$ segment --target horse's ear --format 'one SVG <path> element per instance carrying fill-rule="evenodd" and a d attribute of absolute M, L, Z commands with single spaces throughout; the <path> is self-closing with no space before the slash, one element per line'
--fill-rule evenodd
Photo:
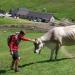
<path fill-rule="evenodd" d="M 39 39 L 35 38 L 35 42 L 33 42 L 39 44 L 38 40 Z"/>
<path fill-rule="evenodd" d="M 35 43 L 37 40 L 37 38 L 35 38 Z"/>
<path fill-rule="evenodd" d="M 34 42 L 35 44 L 37 39 L 35 37 Z"/>

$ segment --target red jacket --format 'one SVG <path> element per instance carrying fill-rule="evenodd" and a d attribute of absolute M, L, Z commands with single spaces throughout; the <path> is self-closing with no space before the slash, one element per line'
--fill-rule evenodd
<path fill-rule="evenodd" d="M 11 41 L 9 45 L 10 50 L 14 52 L 17 51 L 18 51 L 20 41 L 22 40 L 25 41 L 30 41 L 30 39 L 22 36 L 18 36 L 14 35 L 11 40 Z"/>

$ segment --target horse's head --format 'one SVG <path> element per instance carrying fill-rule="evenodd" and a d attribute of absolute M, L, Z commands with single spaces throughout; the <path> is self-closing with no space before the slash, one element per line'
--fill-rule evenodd
<path fill-rule="evenodd" d="M 35 39 L 34 45 L 35 49 L 34 47 L 34 53 L 39 53 L 40 55 L 41 49 L 44 45 L 44 44 L 41 39 Z"/>

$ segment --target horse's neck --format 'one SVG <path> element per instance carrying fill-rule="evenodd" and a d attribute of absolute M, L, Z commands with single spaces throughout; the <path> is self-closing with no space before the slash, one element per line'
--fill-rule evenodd
<path fill-rule="evenodd" d="M 48 42 L 49 40 L 50 42 L 50 38 L 46 37 L 47 36 L 44 36 L 40 37 L 40 40 L 44 43 Z"/>
<path fill-rule="evenodd" d="M 40 37 L 40 39 L 44 42 L 49 41 L 51 38 L 51 33 L 47 32 L 49 33 L 47 33 Z"/>

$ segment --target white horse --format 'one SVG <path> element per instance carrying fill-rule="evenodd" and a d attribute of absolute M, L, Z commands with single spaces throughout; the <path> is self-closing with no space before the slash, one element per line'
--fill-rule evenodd
<path fill-rule="evenodd" d="M 44 45 L 50 48 L 51 49 L 51 53 L 50 60 L 54 59 L 53 58 L 54 51 L 55 53 L 55 59 L 57 59 L 57 56 L 59 48 L 64 45 L 74 45 L 75 43 L 75 25 L 70 25 L 72 26 L 67 26 L 55 27 L 49 30 L 49 31 L 39 38 L 35 39 L 34 47 L 35 45 L 34 53 L 40 53 L 41 49 L 41 47 L 42 49 Z"/>

